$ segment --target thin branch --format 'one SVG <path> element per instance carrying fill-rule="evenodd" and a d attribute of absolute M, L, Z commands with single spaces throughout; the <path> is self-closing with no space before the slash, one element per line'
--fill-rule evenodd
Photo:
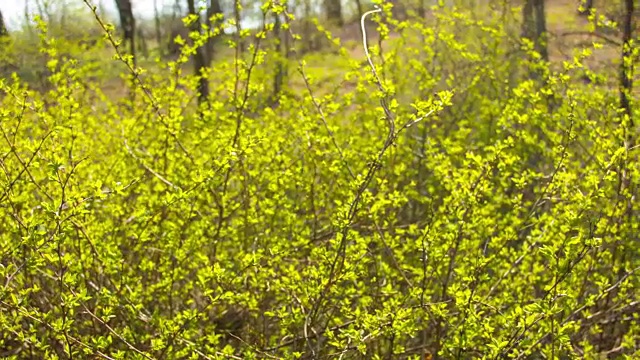
<path fill-rule="evenodd" d="M 621 46 L 621 43 L 616 40 L 605 35 L 597 32 L 581 31 L 568 31 L 558 34 L 557 33 L 557 37 L 578 36 L 593 36 L 601 39 L 608 43 L 608 44 L 617 46 Z"/>
<path fill-rule="evenodd" d="M 176 190 L 180 191 L 182 189 L 181 188 L 177 186 L 158 173 L 158 172 L 154 170 L 146 164 L 137 156 L 134 153 L 128 144 L 126 138 L 124 138 L 124 144 L 127 151 L 134 159 L 140 163 L 140 165 L 153 175 L 164 183 L 168 186 Z"/>
<path fill-rule="evenodd" d="M 629 277 L 637 271 L 640 270 L 640 267 L 636 267 L 627 273 L 623 276 L 614 284 L 600 293 L 594 301 L 594 303 L 600 300 L 606 295 L 612 291 L 617 288 Z M 548 332 L 542 336 L 533 344 L 523 351 L 519 353 L 516 359 L 520 359 L 526 356 L 526 353 L 540 344 L 548 337 L 552 334 Z M 561 325 L 565 325 L 567 323 L 586 308 L 588 304 L 585 304 L 574 311 L 562 321 Z"/>
<path fill-rule="evenodd" d="M 126 61 L 124 56 L 121 52 L 118 44 L 113 37 L 111 31 L 103 21 L 98 14 L 96 6 L 91 4 L 89 0 L 83 0 L 86 6 L 90 8 L 96 20 L 105 33 L 107 39 L 114 49 L 118 58 L 126 65 L 131 74 L 139 84 L 144 93 L 150 102 L 152 107 L 158 116 L 160 122 L 166 129 L 183 153 L 188 157 L 192 164 L 195 163 L 194 159 L 190 152 L 183 146 L 177 135 L 171 128 L 167 122 L 164 114 L 161 112 L 159 104 L 151 92 L 149 88 L 143 81 L 140 76 L 140 72 L 135 69 L 133 64 L 128 61 Z"/>

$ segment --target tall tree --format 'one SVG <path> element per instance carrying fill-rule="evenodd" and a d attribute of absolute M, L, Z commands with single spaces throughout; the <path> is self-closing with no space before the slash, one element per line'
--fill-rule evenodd
<path fill-rule="evenodd" d="M 534 5 L 535 21 L 536 51 L 541 55 L 543 60 L 548 61 L 548 55 L 547 40 L 548 40 L 546 23 L 545 4 L 545 0 L 534 0 Z"/>
<path fill-rule="evenodd" d="M 628 116 L 630 124 L 630 128 L 633 128 L 632 112 L 630 99 L 633 83 L 633 30 L 634 26 L 633 22 L 634 8 L 634 0 L 624 0 L 625 10 L 622 25 L 622 59 L 620 67 L 620 108 L 623 110 L 624 114 Z"/>
<path fill-rule="evenodd" d="M 276 66 L 276 70 L 274 75 L 273 92 L 272 97 L 274 103 L 278 98 L 282 89 L 285 73 L 284 60 L 280 57 L 284 55 L 283 54 L 282 38 L 281 29 L 282 25 L 281 23 L 280 14 L 274 13 L 274 28 L 273 32 L 275 40 L 275 48 L 274 50 L 277 56 L 276 59 L 277 63 Z"/>
<path fill-rule="evenodd" d="M 194 58 L 194 69 L 196 74 L 200 76 L 198 86 L 198 106 L 205 104 L 209 96 L 209 89 L 208 76 L 205 76 L 207 64 L 205 50 L 202 46 L 198 46 Z M 191 15 L 196 15 L 196 20 L 191 25 L 191 30 L 200 33 L 201 29 L 201 25 L 200 12 L 196 8 L 194 0 L 187 0 L 188 10 Z"/>
<path fill-rule="evenodd" d="M 530 40 L 534 43 L 534 48 L 541 56 L 544 61 L 548 61 L 547 38 L 545 7 L 544 0 L 526 0 L 522 9 L 523 24 L 522 25 L 522 36 Z"/>
<path fill-rule="evenodd" d="M 119 15 L 121 28 L 122 28 L 124 41 L 128 43 L 130 53 L 133 57 L 134 65 L 135 63 L 135 55 L 136 51 L 135 42 L 135 36 L 136 32 L 135 21 L 133 14 L 132 4 L 130 0 L 115 0 Z"/>
<path fill-rule="evenodd" d="M 1 10 L 0 13 L 0 37 L 4 37 L 8 35 L 8 33 Z"/>
<path fill-rule="evenodd" d="M 137 51 L 141 52 L 143 57 L 147 57 L 148 55 L 148 47 L 145 34 L 142 28 L 138 27 L 136 30 L 136 34 L 137 39 L 136 44 L 137 42 L 138 49 Z"/>
<path fill-rule="evenodd" d="M 355 0 L 357 12 L 358 12 L 358 19 L 360 19 L 364 13 L 363 6 L 361 0 Z"/>
<path fill-rule="evenodd" d="M 212 22 L 212 18 L 224 14 L 219 0 L 208 0 L 206 15 L 207 15 L 206 22 L 210 29 L 212 29 L 220 24 L 220 21 Z M 208 64 L 210 65 L 213 59 L 214 51 L 214 38 L 207 39 L 206 48 L 206 59 Z"/>
<path fill-rule="evenodd" d="M 32 24 L 32 17 L 31 12 L 29 8 L 29 1 L 25 1 L 24 4 L 24 18 L 25 22 L 24 23 L 27 31 L 29 35 L 32 35 L 33 31 Z"/>
<path fill-rule="evenodd" d="M 164 51 L 163 52 L 164 48 L 162 45 L 162 37 L 161 24 L 160 15 L 158 7 L 157 0 L 153 0 L 154 10 L 154 16 L 155 34 L 157 45 L 156 45 L 161 56 L 162 56 Z"/>
<path fill-rule="evenodd" d="M 329 21 L 336 25 L 340 26 L 344 25 L 341 0 L 325 0 L 324 4 L 327 17 Z"/>
<path fill-rule="evenodd" d="M 302 43 L 302 52 L 305 53 L 313 49 L 314 47 L 313 38 L 311 34 L 312 30 L 311 29 L 312 7 L 311 0 L 304 0 L 303 17 L 302 32 L 303 30 L 303 38 L 308 40 Z"/>
<path fill-rule="evenodd" d="M 48 24 L 52 24 L 52 21 L 50 5 L 51 5 L 49 1 L 46 1 L 42 2 L 41 0 L 35 0 L 38 10 L 40 17 L 42 20 L 46 20 Z"/>
<path fill-rule="evenodd" d="M 535 22 L 534 21 L 533 4 L 533 0 L 525 0 L 522 9 L 522 32 L 521 37 L 532 40 L 533 38 L 533 30 Z"/>
<path fill-rule="evenodd" d="M 408 7 L 407 2 L 406 0 L 388 0 L 389 3 L 393 4 L 393 6 L 391 10 L 394 18 L 400 20 L 406 20 L 407 16 L 407 11 Z"/>
<path fill-rule="evenodd" d="M 180 21 L 178 19 L 184 16 L 183 10 L 181 4 L 183 0 L 175 0 L 172 7 L 172 11 L 170 19 L 170 27 L 168 31 L 169 35 L 168 47 L 167 48 L 169 54 L 174 55 L 178 54 L 180 51 L 180 46 L 174 42 L 174 40 L 178 34 L 180 34 L 184 27 L 175 25 Z"/>
<path fill-rule="evenodd" d="M 581 2 L 581 6 L 579 10 L 579 14 L 582 15 L 589 15 L 594 5 L 594 0 L 582 0 Z"/>
<path fill-rule="evenodd" d="M 623 0 L 624 6 L 622 24 L 622 41 L 621 62 L 619 70 L 619 105 L 621 112 L 620 121 L 623 131 L 623 143 L 627 154 L 635 147 L 637 131 L 633 115 L 633 97 L 632 92 L 633 88 L 634 66 L 635 46 L 633 38 L 634 22 L 634 4 L 635 0 Z M 637 196 L 637 190 L 632 182 L 633 174 L 632 170 L 633 168 L 633 157 L 628 157 L 622 162 L 619 174 L 620 184 L 618 188 L 618 196 L 627 193 L 626 200 L 626 212 L 624 221 L 633 222 L 634 213 L 637 213 L 637 206 L 634 206 L 634 200 Z M 623 268 L 620 268 L 617 275 L 618 280 L 622 278 L 625 272 Z M 627 255 L 623 251 L 622 259 Z M 616 250 L 614 256 L 618 255 Z"/>

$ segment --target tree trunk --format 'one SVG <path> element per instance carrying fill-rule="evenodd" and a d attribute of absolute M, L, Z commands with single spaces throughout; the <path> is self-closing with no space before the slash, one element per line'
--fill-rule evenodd
<path fill-rule="evenodd" d="M 138 49 L 144 58 L 148 57 L 148 47 L 145 35 L 142 29 L 143 28 L 138 28 L 137 31 L 137 39 L 136 43 L 138 44 Z"/>
<path fill-rule="evenodd" d="M 198 87 L 198 105 L 200 106 L 208 101 L 209 93 L 209 88 L 208 77 L 203 73 L 206 67 L 205 49 L 201 46 L 196 49 L 194 57 L 194 66 L 195 74 L 200 76 Z M 201 27 L 200 13 L 197 10 L 195 6 L 194 0 L 187 0 L 189 13 L 198 16 L 191 26 L 191 30 L 200 33 Z"/>
<path fill-rule="evenodd" d="M 157 4 L 157 0 L 154 0 L 153 5 L 154 3 L 154 13 L 155 35 L 157 44 L 156 45 L 158 49 L 160 57 L 161 55 L 161 58 L 164 52 L 164 48 L 162 45 L 162 33 L 161 29 L 160 16 Z"/>
<path fill-rule="evenodd" d="M 632 110 L 630 100 L 633 83 L 633 46 L 632 42 L 633 38 L 633 26 L 634 0 L 625 0 L 625 11 L 622 23 L 622 59 L 620 67 L 620 107 L 625 115 L 629 117 L 629 128 L 633 129 Z"/>
<path fill-rule="evenodd" d="M 41 20 L 46 20 L 46 22 L 50 25 L 52 25 L 52 22 L 50 8 L 50 3 L 46 0 L 44 3 L 39 0 L 36 0 L 36 3 Z"/>
<path fill-rule="evenodd" d="M 212 30 L 220 24 L 221 20 L 216 20 L 216 22 L 212 24 L 211 18 L 215 16 L 223 13 L 221 5 L 219 0 L 208 0 L 207 15 L 206 23 L 209 27 Z M 206 44 L 206 52 L 207 64 L 211 64 L 213 59 L 214 53 L 214 47 L 215 39 L 209 38 Z"/>
<path fill-rule="evenodd" d="M 128 43 L 129 47 L 129 51 L 133 58 L 133 64 L 135 65 L 136 61 L 135 56 L 136 51 L 135 42 L 135 20 L 133 14 L 131 0 L 116 0 L 116 4 L 118 11 L 120 20 L 120 24 L 123 32 L 123 37 L 124 41 Z"/>
<path fill-rule="evenodd" d="M 273 32 L 275 40 L 275 53 L 277 54 L 276 59 L 276 71 L 275 71 L 273 88 L 272 101 L 274 103 L 276 102 L 280 94 L 283 82 L 284 72 L 284 67 L 283 60 L 281 57 L 283 53 L 282 48 L 281 24 L 280 15 L 274 13 L 274 28 Z"/>
<path fill-rule="evenodd" d="M 546 22 L 545 5 L 545 0 L 534 0 L 535 26 L 536 34 L 535 32 L 536 40 L 536 50 L 542 57 L 543 61 L 548 61 L 547 34 Z"/>
<path fill-rule="evenodd" d="M 522 37 L 533 41 L 534 35 L 533 37 L 534 32 L 533 29 L 535 25 L 533 7 L 533 0 L 525 0 L 522 10 Z"/>
<path fill-rule="evenodd" d="M 579 11 L 580 16 L 581 15 L 585 15 L 585 16 L 590 14 L 592 9 L 593 9 L 594 4 L 594 0 L 586 0 L 581 2 L 581 7 Z"/>
<path fill-rule="evenodd" d="M 0 37 L 4 37 L 8 36 L 8 33 L 1 10 L 0 13 Z"/>
<path fill-rule="evenodd" d="M 418 9 L 418 14 L 421 19 L 423 19 L 426 15 L 426 11 L 427 7 L 425 4 L 425 0 L 419 0 Z"/>
<path fill-rule="evenodd" d="M 344 23 L 342 13 L 342 9 L 341 0 L 325 0 L 325 9 L 327 16 L 328 20 L 334 24 L 341 27 Z"/>
<path fill-rule="evenodd" d="M 304 0 L 304 10 L 303 33 L 303 37 L 306 41 L 302 42 L 302 53 L 306 53 L 313 50 L 314 48 L 313 38 L 311 34 L 311 22 L 312 10 L 311 0 Z"/>
<path fill-rule="evenodd" d="M 356 5 L 358 14 L 358 19 L 360 19 L 364 13 L 364 12 L 361 0 L 354 0 L 356 1 Z"/>
<path fill-rule="evenodd" d="M 540 55 L 544 61 L 548 61 L 547 38 L 546 20 L 545 11 L 544 0 L 525 0 L 525 3 L 522 9 L 522 16 L 523 20 L 522 29 L 522 37 L 531 40 L 534 44 L 534 48 Z"/>
<path fill-rule="evenodd" d="M 175 0 L 172 8 L 172 12 L 170 21 L 169 37 L 167 47 L 168 53 L 171 55 L 176 55 L 180 53 L 180 47 L 174 41 L 175 37 L 179 34 L 181 34 L 180 30 L 183 29 L 181 25 L 179 28 L 176 24 L 179 18 L 183 17 L 184 15 L 181 5 L 181 0 Z"/>
<path fill-rule="evenodd" d="M 622 41 L 621 62 L 619 70 L 620 83 L 619 87 L 620 105 L 620 125 L 623 130 L 623 140 L 624 148 L 627 154 L 635 147 L 636 137 L 636 129 L 633 114 L 633 110 L 631 101 L 632 97 L 634 69 L 634 48 L 635 46 L 633 37 L 634 23 L 634 4 L 635 0 L 624 0 L 624 10 L 622 22 Z M 625 199 L 626 204 L 625 221 L 632 223 L 634 219 L 635 198 L 637 197 L 637 192 L 632 181 L 634 157 L 627 155 L 620 166 L 618 195 Z M 618 327 L 609 327 L 604 329 L 606 334 L 608 332 L 613 332 L 615 337 L 619 331 Z M 621 267 L 617 274 L 617 280 L 622 279 L 625 275 L 624 267 Z M 620 263 L 625 264 L 626 253 L 622 251 L 622 258 Z M 613 256 L 618 256 L 617 250 Z M 611 294 L 613 297 L 617 294 Z"/>
<path fill-rule="evenodd" d="M 401 20 L 406 20 L 407 16 L 407 8 L 406 1 L 402 0 L 389 0 L 387 1 L 394 5 L 393 6 L 391 12 L 392 10 L 392 16 L 396 19 L 403 21 Z"/>
<path fill-rule="evenodd" d="M 25 22 L 24 23 L 29 36 L 33 36 L 32 17 L 31 12 L 29 6 L 29 1 L 25 1 L 24 4 L 24 18 Z"/>

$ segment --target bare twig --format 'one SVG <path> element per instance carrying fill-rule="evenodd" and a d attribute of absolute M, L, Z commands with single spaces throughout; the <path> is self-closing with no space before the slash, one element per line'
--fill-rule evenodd
<path fill-rule="evenodd" d="M 609 293 L 620 286 L 623 282 L 637 271 L 640 270 L 640 267 L 636 267 L 627 273 L 623 276 L 614 284 L 600 293 L 593 302 L 597 302 Z M 519 353 L 516 359 L 520 359 L 526 356 L 527 352 L 539 345 L 551 335 L 551 332 L 548 332 L 543 335 L 534 343 L 525 350 Z M 584 310 L 587 306 L 589 305 L 585 304 L 574 311 L 564 319 L 561 323 L 561 325 L 564 325 L 570 321 L 576 316 Z"/>
<path fill-rule="evenodd" d="M 30 319 L 35 322 L 43 325 L 49 329 L 55 332 L 60 330 L 56 330 L 53 326 L 34 316 L 27 311 L 20 307 L 13 306 L 12 304 L 7 303 L 4 301 L 0 301 L 0 304 L 7 308 L 13 308 L 23 316 Z M 111 360 L 115 360 L 115 359 L 93 348 L 87 344 L 70 335 L 69 334 L 69 339 L 74 342 L 81 346 L 86 348 L 92 351 L 97 355 L 104 359 Z"/>
<path fill-rule="evenodd" d="M 180 191 L 180 187 L 177 186 L 168 180 L 150 167 L 136 155 L 128 145 L 126 137 L 124 137 L 124 132 L 123 130 L 124 144 L 127 151 L 135 160 L 139 162 L 142 167 L 148 171 L 157 178 L 171 188 Z"/>
<path fill-rule="evenodd" d="M 605 35 L 598 32 L 580 31 L 567 31 L 569 32 L 564 32 L 556 35 L 559 37 L 576 36 L 593 36 L 601 39 L 608 43 L 608 44 L 617 46 L 621 46 L 620 42 Z"/>
<path fill-rule="evenodd" d="M 118 58 L 125 64 L 131 74 L 138 83 L 145 95 L 148 99 L 152 107 L 158 116 L 160 122 L 166 129 L 175 142 L 182 151 L 189 159 L 191 163 L 195 163 L 194 159 L 190 152 L 183 146 L 177 135 L 171 128 L 166 120 L 165 114 L 161 112 L 159 104 L 151 92 L 149 88 L 144 82 L 140 76 L 139 71 L 135 69 L 133 64 L 128 61 L 126 61 L 119 47 L 110 30 L 99 15 L 97 11 L 97 7 L 90 2 L 90 0 L 82 0 L 88 8 L 89 7 L 99 25 L 103 30 L 107 39 L 114 49 Z"/>

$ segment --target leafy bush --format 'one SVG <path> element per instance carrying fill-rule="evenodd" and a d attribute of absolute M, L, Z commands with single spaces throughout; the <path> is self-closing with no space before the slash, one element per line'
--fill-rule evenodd
<path fill-rule="evenodd" d="M 205 359 L 222 358 L 554 358 L 614 356 L 637 358 L 639 351 L 638 295 L 640 256 L 637 196 L 639 169 L 633 119 L 621 115 L 617 90 L 580 80 L 586 71 L 595 75 L 604 70 L 584 68 L 592 49 L 578 49 L 572 61 L 545 64 L 529 43 L 516 37 L 517 12 L 479 14 L 466 8 L 433 7 L 427 20 L 392 20 L 389 7 L 365 20 L 377 22 L 381 40 L 369 48 L 375 75 L 366 58 L 340 45 L 325 28 L 335 54 L 281 54 L 274 52 L 273 27 L 267 23 L 261 33 L 237 32 L 228 43 L 236 55 L 218 60 L 210 68 L 211 94 L 207 103 L 196 105 L 199 74 L 188 74 L 188 60 L 207 35 L 195 33 L 178 60 L 148 70 L 136 68 L 114 38 L 112 26 L 104 25 L 106 44 L 115 46 L 115 60 L 96 67 L 87 54 L 62 55 L 67 45 L 42 32 L 40 49 L 47 55 L 49 90 L 36 92 L 17 75 L 1 81 L 2 180 L 0 237 L 2 288 L 0 292 L 0 354 L 5 358 Z M 107 94 L 98 80 L 114 67 L 129 79 L 119 95 Z M 263 6 L 265 20 L 281 13 L 284 33 L 293 20 L 280 5 Z M 272 94 L 273 76 L 284 65 L 289 71 L 282 93 Z M 304 39 L 292 39 L 292 49 Z"/>

